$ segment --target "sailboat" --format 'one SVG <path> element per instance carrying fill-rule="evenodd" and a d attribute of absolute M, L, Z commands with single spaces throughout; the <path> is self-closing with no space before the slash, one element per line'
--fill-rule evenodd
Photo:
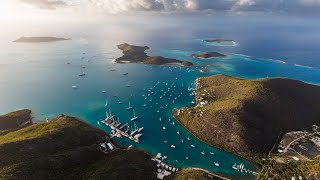
<path fill-rule="evenodd" d="M 108 99 L 106 99 L 105 107 L 109 106 L 108 105 Z"/>
<path fill-rule="evenodd" d="M 127 108 L 126 109 L 126 110 L 130 110 L 133 109 L 133 108 L 130 103 L 129 101 L 129 104 Z"/>
<path fill-rule="evenodd" d="M 133 111 L 133 118 L 132 116 L 131 121 L 137 120 L 138 119 L 138 115 L 137 117 L 134 110 Z"/>

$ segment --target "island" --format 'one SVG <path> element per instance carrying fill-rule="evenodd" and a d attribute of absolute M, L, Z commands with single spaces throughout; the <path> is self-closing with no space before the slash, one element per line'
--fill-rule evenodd
<path fill-rule="evenodd" d="M 235 40 L 221 39 L 206 39 L 202 40 L 202 41 L 210 43 L 220 43 L 229 42 L 233 43 L 234 41 Z"/>
<path fill-rule="evenodd" d="M 187 66 L 191 66 L 194 64 L 193 63 L 186 61 L 179 60 L 170 58 L 166 58 L 161 56 L 148 56 L 146 52 L 144 52 L 150 48 L 147 46 L 140 46 L 130 45 L 126 43 L 117 45 L 118 49 L 122 50 L 123 56 L 116 59 L 115 62 L 120 63 L 138 63 L 154 65 L 176 65 Z"/>
<path fill-rule="evenodd" d="M 189 56 L 196 58 L 202 59 L 217 58 L 222 57 L 226 57 L 226 55 L 216 52 L 204 52 L 202 53 L 196 54 L 192 54 Z"/>
<path fill-rule="evenodd" d="M 21 37 L 13 41 L 13 42 L 22 43 L 35 43 L 48 42 L 63 41 L 68 40 L 72 40 L 70 39 L 63 38 L 53 37 L 23 37 L 25 36 Z"/>
<path fill-rule="evenodd" d="M 125 148 L 121 147 L 111 139 L 108 136 L 105 132 L 89 125 L 80 119 L 62 114 L 51 119 L 35 123 L 33 122 L 32 111 L 28 109 L 23 109 L 0 116 L 0 179 L 77 179 L 81 180 L 92 179 L 133 179 L 157 179 L 157 163 L 153 161 L 151 155 L 141 150 L 133 148 Z M 178 172 L 176 177 L 174 172 L 169 176 L 163 178 L 177 180 L 182 176 L 188 178 L 200 173 L 204 177 L 215 176 L 204 170 L 184 169 Z"/>
<path fill-rule="evenodd" d="M 267 78 L 252 80 L 248 80 L 222 75 L 217 75 L 208 77 L 198 78 L 195 83 L 196 84 L 195 95 L 195 106 L 178 108 L 174 110 L 173 115 L 177 121 L 181 123 L 185 128 L 202 141 L 210 145 L 235 154 L 257 163 L 263 166 L 263 173 L 271 166 L 268 162 L 273 162 L 273 166 L 283 170 L 288 169 L 287 171 L 273 171 L 278 173 L 275 177 L 282 177 L 279 179 L 288 179 L 299 174 L 307 179 L 320 179 L 319 169 L 320 165 L 320 158 L 315 158 L 310 161 L 299 161 L 298 165 L 290 167 L 289 162 L 294 161 L 298 158 L 290 158 L 290 161 L 285 160 L 279 163 L 279 159 L 272 156 L 274 151 L 277 151 L 277 145 L 284 133 L 300 130 L 303 131 L 314 125 L 320 125 L 320 87 L 315 85 L 309 84 L 299 81 L 282 78 Z M 294 171 L 288 171 L 293 167 L 305 167 Z M 262 180 L 266 178 L 265 176 L 259 176 Z M 298 171 L 300 173 L 292 173 Z"/>

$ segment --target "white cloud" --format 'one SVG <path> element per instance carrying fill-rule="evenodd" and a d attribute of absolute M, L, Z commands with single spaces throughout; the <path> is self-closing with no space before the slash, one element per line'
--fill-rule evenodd
<path fill-rule="evenodd" d="M 62 6 L 66 6 L 67 5 L 64 1 L 60 0 L 21 0 L 19 1 L 25 4 L 29 5 L 36 8 L 45 9 L 51 9 L 49 10 L 55 9 Z"/>

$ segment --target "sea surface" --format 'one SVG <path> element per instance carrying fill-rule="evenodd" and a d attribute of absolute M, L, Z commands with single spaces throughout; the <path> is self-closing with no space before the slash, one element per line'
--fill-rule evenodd
<path fill-rule="evenodd" d="M 193 87 L 194 80 L 198 77 L 219 74 L 224 74 L 251 79 L 269 77 L 278 77 L 289 78 L 320 85 L 320 54 L 318 50 L 320 45 L 320 26 L 311 20 L 307 21 L 291 18 L 275 19 L 269 16 L 262 21 L 258 19 L 236 18 L 227 18 L 223 19 L 205 18 L 200 21 L 190 18 L 179 22 L 179 18 L 161 21 L 156 28 L 153 22 L 117 22 L 113 24 L 90 24 L 90 28 L 85 24 L 72 24 L 68 26 L 54 26 L 45 28 L 41 25 L 35 25 L 27 32 L 22 32 L 17 29 L 12 32 L 0 32 L 0 114 L 23 108 L 33 109 L 35 118 L 40 121 L 62 113 L 82 118 L 88 123 L 110 133 L 110 129 L 100 122 L 109 110 L 123 123 L 128 122 L 130 126 L 145 127 L 139 144 L 124 138 L 114 138 L 117 142 L 124 146 L 133 146 L 147 151 L 154 155 L 160 153 L 168 157 L 165 162 L 180 167 L 199 167 L 227 176 L 237 178 L 254 178 L 253 176 L 233 170 L 231 165 L 243 163 L 247 169 L 254 169 L 252 163 L 234 155 L 209 146 L 196 139 L 173 119 L 171 115 L 174 108 L 186 106 L 191 106 L 192 97 L 187 87 Z M 193 67 L 167 66 L 159 66 L 136 64 L 116 64 L 112 61 L 123 54 L 115 46 L 125 42 L 137 45 L 149 45 L 148 54 L 187 60 L 197 64 Z M 66 41 L 47 43 L 11 43 L 22 34 L 28 36 L 47 35 L 72 38 L 72 41 Z M 214 51 L 226 54 L 227 58 L 218 58 L 203 60 L 190 57 L 191 53 Z M 233 39 L 237 44 L 211 44 L 200 41 L 207 38 Z M 134 123 L 130 121 L 133 115 L 132 110 L 126 110 L 130 101 L 139 119 Z M 209 73 L 199 73 L 200 68 L 207 68 Z M 86 76 L 80 77 L 80 73 L 86 73 Z M 220 167 L 214 166 L 215 162 L 219 163 Z M 173 144 L 177 148 L 170 148 Z M 71 87 L 77 86 L 78 90 Z"/>

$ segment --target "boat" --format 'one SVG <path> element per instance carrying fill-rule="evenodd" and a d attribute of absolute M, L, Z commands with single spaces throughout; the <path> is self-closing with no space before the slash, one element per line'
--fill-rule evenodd
<path fill-rule="evenodd" d="M 176 148 L 176 146 L 174 145 L 169 146 L 172 148 Z"/>
<path fill-rule="evenodd" d="M 203 151 L 200 153 L 204 155 L 206 153 Z"/>
<path fill-rule="evenodd" d="M 167 143 L 167 141 L 164 141 L 164 143 Z"/>
<path fill-rule="evenodd" d="M 184 142 L 182 138 L 181 142 Z"/>
<path fill-rule="evenodd" d="M 127 108 L 126 109 L 126 110 L 130 110 L 133 109 L 133 108 L 130 103 L 129 101 L 129 104 Z"/>
<path fill-rule="evenodd" d="M 124 104 L 120 101 L 116 102 L 119 104 Z"/>
<path fill-rule="evenodd" d="M 123 75 L 128 75 L 128 73 L 124 73 Z"/>
<path fill-rule="evenodd" d="M 214 155 L 214 153 L 212 152 L 208 152 L 212 155 Z"/>
<path fill-rule="evenodd" d="M 86 75 L 86 73 L 83 73 L 78 75 L 81 77 L 82 77 Z"/>
<path fill-rule="evenodd" d="M 133 118 L 132 116 L 131 121 L 137 120 L 138 119 L 138 115 L 137 117 L 134 110 L 133 111 Z"/>
<path fill-rule="evenodd" d="M 133 137 L 136 139 L 137 139 L 143 135 L 141 134 L 137 134 Z"/>
<path fill-rule="evenodd" d="M 106 99 L 105 107 L 109 106 L 108 105 L 108 99 Z"/>
<path fill-rule="evenodd" d="M 193 145 L 189 145 L 194 148 L 196 146 Z"/>
<path fill-rule="evenodd" d="M 166 128 L 167 127 L 163 126 L 163 130 L 166 130 Z"/>
<path fill-rule="evenodd" d="M 177 130 L 177 134 L 180 134 L 179 130 L 178 132 Z"/>
<path fill-rule="evenodd" d="M 97 121 L 97 123 L 100 127 L 101 126 L 99 121 Z"/>
<path fill-rule="evenodd" d="M 148 105 L 146 104 L 145 102 L 142 106 L 144 107 Z"/>
<path fill-rule="evenodd" d="M 173 123 L 172 121 L 172 125 L 175 125 L 174 121 Z"/>
<path fill-rule="evenodd" d="M 218 162 L 214 162 L 214 165 L 218 167 L 219 166 L 220 166 Z"/>
<path fill-rule="evenodd" d="M 162 121 L 162 118 L 160 116 L 159 121 Z"/>
<path fill-rule="evenodd" d="M 75 86 L 72 86 L 73 89 L 77 89 L 79 87 Z"/>
<path fill-rule="evenodd" d="M 190 140 L 189 136 L 187 139 L 188 140 Z"/>
<path fill-rule="evenodd" d="M 140 127 L 142 128 L 139 128 L 137 132 L 141 132 L 144 128 L 145 127 Z"/>
<path fill-rule="evenodd" d="M 189 159 L 187 156 L 186 159 Z"/>
<path fill-rule="evenodd" d="M 100 91 L 103 93 L 106 93 L 106 91 L 104 90 Z"/>

